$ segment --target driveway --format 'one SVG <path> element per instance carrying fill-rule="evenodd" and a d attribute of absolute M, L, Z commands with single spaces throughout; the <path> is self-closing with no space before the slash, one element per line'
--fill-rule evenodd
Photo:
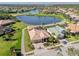
<path fill-rule="evenodd" d="M 74 43 L 76 44 L 72 44 L 72 47 L 76 48 L 74 49 L 79 49 L 79 43 Z"/>
<path fill-rule="evenodd" d="M 34 52 L 34 56 L 58 56 L 56 55 L 60 56 L 63 55 L 67 55 L 66 51 L 65 53 L 66 49 L 65 47 L 57 48 L 49 50 L 45 49 L 43 43 L 36 43 L 38 44 L 33 44 L 35 48 Z M 40 49 L 40 47 L 41 47 L 41 48 Z"/>
<path fill-rule="evenodd" d="M 43 43 L 36 43 L 38 44 L 33 44 L 35 49 L 34 51 L 34 55 L 38 55 L 36 56 L 42 55 L 42 53 L 45 53 L 47 51 L 44 47 Z"/>
<path fill-rule="evenodd" d="M 44 49 L 44 47 L 43 43 L 37 43 L 32 45 L 34 45 L 35 50 Z"/>
<path fill-rule="evenodd" d="M 44 49 L 36 50 L 35 49 L 34 53 L 35 51 L 34 56 L 67 56 L 66 48 L 62 47 L 61 46 L 61 50 L 60 52 L 60 48 L 57 48 L 49 50 Z"/>

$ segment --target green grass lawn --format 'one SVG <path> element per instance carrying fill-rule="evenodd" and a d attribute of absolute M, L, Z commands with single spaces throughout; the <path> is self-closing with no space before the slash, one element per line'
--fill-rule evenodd
<path fill-rule="evenodd" d="M 21 41 L 22 29 L 23 29 L 27 26 L 23 23 L 21 22 L 15 22 L 17 23 L 12 26 L 16 31 L 13 37 L 14 38 L 18 40 L 16 40 L 17 42 L 15 47 L 17 48 L 21 48 Z"/>
<path fill-rule="evenodd" d="M 0 56 L 10 56 L 11 55 L 10 51 L 11 53 L 10 48 L 15 45 L 16 41 L 12 42 L 11 41 L 5 42 L 7 41 L 0 41 Z"/>
<path fill-rule="evenodd" d="M 77 39 L 73 36 L 70 36 L 70 38 L 67 38 L 69 42 L 75 41 Z"/>
<path fill-rule="evenodd" d="M 69 35 L 68 36 L 67 40 L 70 42 L 74 41 L 79 40 L 79 35 L 75 36 Z"/>
<path fill-rule="evenodd" d="M 49 16 L 58 18 L 64 20 L 65 18 L 63 14 L 45 14 L 41 13 L 39 14 L 34 15 L 37 16 Z"/>
<path fill-rule="evenodd" d="M 25 40 L 24 41 L 25 45 L 24 43 L 25 47 L 25 51 L 28 52 L 33 50 L 33 46 L 31 41 L 27 30 L 25 28 L 24 34 L 24 38 Z"/>
<path fill-rule="evenodd" d="M 13 41 L 4 41 L 3 36 L 0 36 L 0 56 L 10 56 L 11 54 L 10 48 L 13 47 L 17 48 L 18 49 L 22 48 L 21 47 L 21 41 L 22 29 L 26 27 L 26 25 L 24 23 L 20 22 L 16 22 L 16 23 L 12 25 L 12 28 L 16 29 L 15 30 L 14 35 L 10 38 L 15 39 L 17 40 Z M 6 33 L 6 35 L 7 35 L 7 34 Z"/>
<path fill-rule="evenodd" d="M 21 41 L 22 29 L 26 28 L 27 27 L 26 24 L 25 24 L 21 22 L 18 22 L 12 26 L 16 31 L 16 32 L 13 37 L 13 38 L 17 38 L 16 43 L 16 48 L 21 48 Z M 33 50 L 33 47 L 28 33 L 26 29 L 24 33 L 24 39 L 25 37 L 24 41 L 25 39 L 24 44 L 25 42 L 24 46 L 25 44 L 25 51 L 27 52 Z"/>
<path fill-rule="evenodd" d="M 11 38 L 16 39 L 16 43 L 15 48 L 20 49 L 21 47 L 21 31 L 16 31 L 13 37 Z"/>
<path fill-rule="evenodd" d="M 32 16 L 39 16 L 40 18 L 41 16 L 50 16 L 50 17 L 54 17 L 57 18 L 67 23 L 71 23 L 70 19 L 69 19 L 69 17 L 66 16 L 63 14 L 62 13 L 57 13 L 56 15 L 54 12 L 53 14 L 44 14 L 45 13 L 35 14 L 35 15 L 32 15 Z M 31 15 L 30 16 L 31 16 Z"/>

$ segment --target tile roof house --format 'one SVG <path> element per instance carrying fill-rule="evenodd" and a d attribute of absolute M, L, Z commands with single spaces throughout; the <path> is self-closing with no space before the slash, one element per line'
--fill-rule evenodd
<path fill-rule="evenodd" d="M 68 15 L 71 19 L 73 21 L 79 21 L 79 16 L 75 14 L 71 13 L 66 13 L 66 15 Z"/>
<path fill-rule="evenodd" d="M 79 31 L 79 24 L 68 24 L 67 29 L 69 29 L 71 33 L 78 33 Z"/>
<path fill-rule="evenodd" d="M 48 32 L 56 38 L 64 38 L 64 35 L 66 31 L 65 30 L 65 29 L 58 26 L 54 26 L 56 27 L 51 27 L 47 29 Z"/>
<path fill-rule="evenodd" d="M 69 11 L 64 14 L 68 15 L 74 15 L 74 13 Z"/>
<path fill-rule="evenodd" d="M 64 8 L 60 8 L 56 11 L 62 13 L 66 13 L 66 10 Z"/>
<path fill-rule="evenodd" d="M 71 19 L 74 21 L 79 21 L 79 16 L 76 16 Z"/>
<path fill-rule="evenodd" d="M 0 26 L 6 25 L 16 22 L 14 20 L 0 20 Z"/>
<path fill-rule="evenodd" d="M 6 32 L 12 32 L 10 31 L 11 29 L 9 27 L 8 29 L 3 25 L 8 25 L 14 23 L 16 21 L 12 20 L 0 20 L 0 35 L 4 34 Z"/>
<path fill-rule="evenodd" d="M 46 41 L 48 37 L 49 38 L 50 37 L 49 33 L 47 31 L 40 29 L 33 28 L 28 30 L 30 37 L 30 38 L 33 43 L 37 43 Z"/>

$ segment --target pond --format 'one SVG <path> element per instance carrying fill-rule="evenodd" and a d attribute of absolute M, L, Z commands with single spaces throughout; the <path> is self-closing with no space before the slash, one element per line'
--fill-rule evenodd
<path fill-rule="evenodd" d="M 26 23 L 26 24 L 35 25 L 44 25 L 51 24 L 59 22 L 61 22 L 61 20 L 57 18 L 54 17 L 44 16 L 39 17 L 41 16 L 18 16 L 16 17 L 19 21 L 20 20 Z"/>
<path fill-rule="evenodd" d="M 39 12 L 39 10 L 37 8 L 36 10 L 32 10 L 26 13 L 29 14 L 38 14 Z"/>
<path fill-rule="evenodd" d="M 25 14 L 38 14 L 40 12 L 39 9 L 34 9 L 29 11 L 23 12 L 21 13 Z"/>

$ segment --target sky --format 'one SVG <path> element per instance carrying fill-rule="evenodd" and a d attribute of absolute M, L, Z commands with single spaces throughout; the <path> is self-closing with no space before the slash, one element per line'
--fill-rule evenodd
<path fill-rule="evenodd" d="M 79 4 L 79 2 L 0 2 L 0 4 Z"/>

